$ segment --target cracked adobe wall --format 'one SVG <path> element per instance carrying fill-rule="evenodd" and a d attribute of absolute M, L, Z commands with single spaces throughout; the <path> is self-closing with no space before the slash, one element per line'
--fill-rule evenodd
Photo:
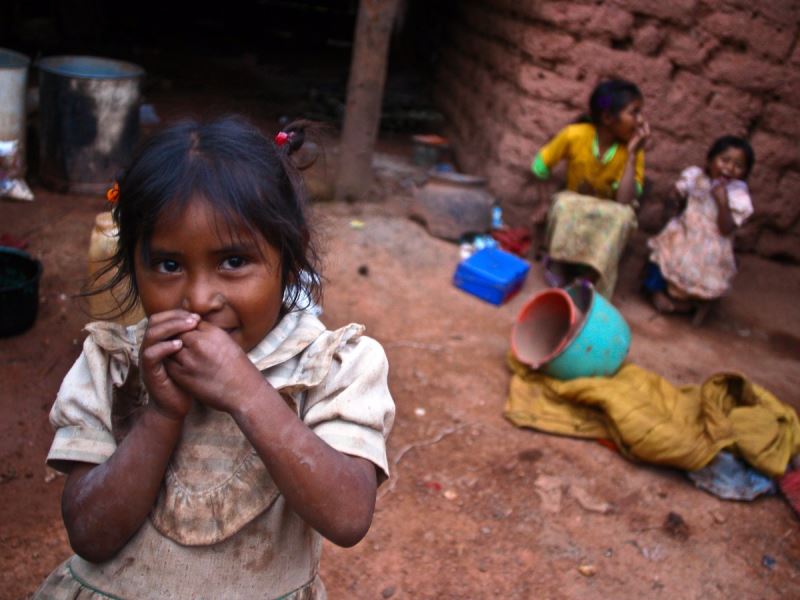
<path fill-rule="evenodd" d="M 510 223 L 526 224 L 536 204 L 528 169 L 536 150 L 559 129 L 587 110 L 588 96 L 598 80 L 615 75 L 637 82 L 645 97 L 645 113 L 653 130 L 646 157 L 651 192 L 642 216 L 643 228 L 660 226 L 659 200 L 685 166 L 704 163 L 707 148 L 716 137 L 729 133 L 749 138 L 756 153 L 756 165 L 749 180 L 757 213 L 738 235 L 738 247 L 768 256 L 788 256 L 800 262 L 800 4 L 795 0 L 608 0 L 601 2 L 574 0 L 469 0 L 455 3 L 438 72 L 437 103 L 449 120 L 449 134 L 462 170 L 488 176 L 491 191 L 500 198 Z"/>

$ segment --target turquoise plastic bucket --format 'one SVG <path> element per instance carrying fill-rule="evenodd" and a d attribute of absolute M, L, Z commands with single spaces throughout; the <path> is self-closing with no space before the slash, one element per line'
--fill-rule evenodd
<path fill-rule="evenodd" d="M 622 364 L 630 348 L 631 338 L 630 328 L 617 309 L 588 283 L 580 283 L 569 286 L 566 290 L 579 312 L 584 314 L 582 321 L 578 320 L 570 339 L 560 352 L 541 368 L 544 373 L 559 379 L 566 380 L 582 377 L 613 375 Z"/>

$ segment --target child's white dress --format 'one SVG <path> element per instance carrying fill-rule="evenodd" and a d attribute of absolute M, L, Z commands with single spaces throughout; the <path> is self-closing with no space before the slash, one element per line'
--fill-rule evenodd
<path fill-rule="evenodd" d="M 227 413 L 209 409 L 196 401 L 184 424 L 182 438 L 172 458 L 158 500 L 149 518 L 115 558 L 98 565 L 73 556 L 55 570 L 40 588 L 34 598 L 284 598 L 289 599 L 326 598 L 318 572 L 322 537 L 289 508 L 256 452 Z M 371 460 L 381 471 L 380 480 L 389 475 L 385 442 L 394 421 L 394 405 L 388 389 L 388 365 L 383 348 L 373 339 L 362 335 L 365 327 L 353 324 L 331 332 L 309 311 L 297 311 L 288 314 L 247 356 L 317 435 L 337 451 Z M 128 328 L 105 322 L 90 323 L 83 352 L 64 380 L 50 415 L 56 432 L 47 462 L 58 469 L 66 460 L 100 464 L 109 458 L 148 399 L 137 372 L 138 352 L 146 322 Z"/>
<path fill-rule="evenodd" d="M 684 169 L 675 187 L 688 200 L 683 214 L 672 219 L 658 235 L 648 241 L 652 261 L 657 264 L 668 283 L 670 293 L 676 296 L 709 299 L 718 298 L 729 291 L 736 269 L 732 236 L 724 236 L 719 232 L 717 204 L 711 194 L 711 181 L 701 168 L 695 166 Z M 739 189 L 729 193 L 729 205 L 735 225 L 740 226 L 753 212 L 752 202 L 745 184 L 740 182 Z"/>

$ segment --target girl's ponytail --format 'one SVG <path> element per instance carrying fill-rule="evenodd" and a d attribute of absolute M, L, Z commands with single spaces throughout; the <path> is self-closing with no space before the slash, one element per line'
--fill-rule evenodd
<path fill-rule="evenodd" d="M 285 127 L 274 136 L 274 141 L 278 148 L 285 148 L 286 154 L 290 155 L 299 150 L 302 146 L 305 140 L 305 127 L 303 121 L 297 121 L 290 124 Z"/>
<path fill-rule="evenodd" d="M 287 157 L 295 155 L 302 149 L 305 151 L 299 156 L 294 156 L 291 162 L 292 166 L 299 170 L 305 170 L 314 164 L 319 154 L 319 149 L 317 145 L 311 142 L 306 145 L 306 132 L 309 128 L 314 132 L 320 128 L 310 121 L 300 119 L 287 124 L 274 136 L 274 141 L 280 156 Z"/>

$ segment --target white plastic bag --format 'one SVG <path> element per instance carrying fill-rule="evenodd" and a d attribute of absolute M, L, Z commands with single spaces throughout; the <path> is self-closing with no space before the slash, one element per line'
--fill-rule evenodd
<path fill-rule="evenodd" d="M 20 154 L 19 142 L 16 140 L 0 140 L 0 196 L 21 200 L 25 200 L 30 201 L 34 199 L 33 193 L 23 178 L 16 176 L 21 169 L 22 161 Z"/>

